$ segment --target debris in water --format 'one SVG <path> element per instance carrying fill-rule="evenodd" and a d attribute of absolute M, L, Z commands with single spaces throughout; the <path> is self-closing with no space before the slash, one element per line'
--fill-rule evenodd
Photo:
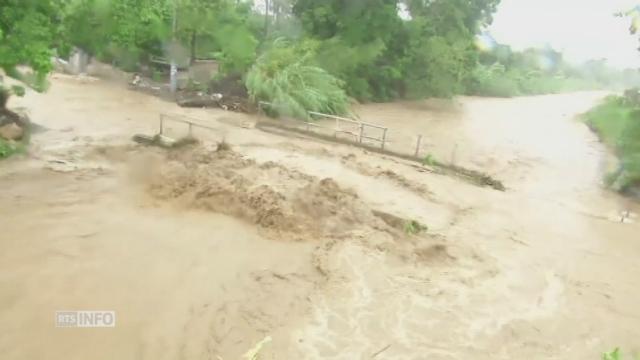
<path fill-rule="evenodd" d="M 259 355 L 262 350 L 263 347 L 268 344 L 271 343 L 272 339 L 270 336 L 266 336 L 266 337 L 256 344 L 253 348 L 246 352 L 243 356 L 244 359 L 251 360 L 257 360 L 259 359 Z"/>

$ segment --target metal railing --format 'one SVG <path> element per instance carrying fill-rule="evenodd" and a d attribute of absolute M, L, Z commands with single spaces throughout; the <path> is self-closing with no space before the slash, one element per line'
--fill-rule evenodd
<path fill-rule="evenodd" d="M 313 129 L 326 130 L 336 138 L 339 134 L 353 135 L 353 141 L 360 144 L 367 140 L 374 142 L 379 144 L 380 149 L 385 150 L 385 147 L 390 143 L 388 139 L 389 128 L 384 126 L 365 122 L 345 117 L 310 111 L 308 115 L 312 118 L 320 118 L 331 119 L 335 121 L 335 125 L 333 127 L 320 124 L 306 119 L 301 121 L 297 120 L 291 122 L 295 127 L 299 128 L 298 124 L 304 124 L 304 129 L 306 132 L 313 133 Z M 166 130 L 166 122 L 170 122 L 186 124 L 188 128 L 188 136 L 193 137 L 194 128 L 200 128 L 212 131 L 218 131 L 222 129 L 206 124 L 202 123 L 202 120 L 183 115 L 162 113 L 159 116 L 159 127 L 158 134 L 163 136 Z M 416 140 L 413 156 L 418 157 L 421 155 L 423 136 L 419 134 Z M 379 136 L 370 136 L 367 131 L 371 129 L 378 131 Z M 269 103 L 265 102 L 259 102 L 259 108 L 262 109 L 262 106 L 273 106 Z M 353 125 L 350 130 L 347 125 Z"/>
<path fill-rule="evenodd" d="M 340 134 L 345 134 L 353 136 L 355 142 L 362 143 L 364 139 L 380 143 L 380 147 L 384 150 L 387 140 L 388 128 L 383 126 L 360 121 L 350 118 L 316 112 L 312 111 L 308 111 L 309 116 L 312 118 L 323 118 L 335 120 L 335 127 L 333 128 L 328 127 L 306 120 L 302 120 L 306 127 L 306 130 L 310 132 L 312 128 L 316 128 L 333 130 L 335 138 Z M 367 135 L 367 129 L 370 128 L 381 131 L 380 137 L 376 137 Z M 274 107 L 271 103 L 261 101 L 258 104 L 261 110 L 263 106 Z M 355 131 L 349 130 L 342 124 L 344 123 L 356 125 Z"/>
<path fill-rule="evenodd" d="M 199 122 L 200 120 L 182 115 L 170 114 L 165 114 L 161 113 L 159 117 L 159 130 L 158 135 L 163 135 L 165 130 L 165 122 L 168 121 L 179 123 L 187 124 L 188 128 L 188 135 L 190 138 L 193 134 L 193 128 L 195 127 L 215 131 L 219 129 Z"/>

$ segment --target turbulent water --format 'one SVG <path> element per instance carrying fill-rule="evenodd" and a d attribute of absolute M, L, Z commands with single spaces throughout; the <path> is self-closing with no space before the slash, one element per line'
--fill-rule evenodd
<path fill-rule="evenodd" d="M 505 183 L 507 192 L 481 188 L 403 161 L 354 148 L 292 136 L 268 134 L 244 125 L 256 119 L 216 110 L 184 110 L 150 96 L 128 91 L 121 84 L 57 75 L 49 92 L 14 100 L 13 106 L 25 106 L 34 121 L 49 129 L 34 136 L 30 154 L 0 163 L 0 317 L 0 351 L 6 359 L 236 359 L 268 335 L 273 340 L 261 350 L 265 359 L 511 359 L 516 358 L 587 359 L 618 346 L 633 351 L 640 336 L 640 263 L 640 239 L 636 205 L 600 188 L 610 155 L 574 116 L 592 106 L 603 94 L 585 93 L 508 99 L 461 98 L 453 102 L 421 102 L 369 105 L 356 109 L 362 120 L 389 126 L 391 146 L 409 152 L 418 133 L 424 135 L 423 151 L 441 160 L 488 172 Z M 195 132 L 204 143 L 191 149 L 170 152 L 136 146 L 128 140 L 135 133 L 153 133 L 161 112 L 195 116 L 218 130 Z M 60 310 L 114 310 L 118 319 L 115 328 L 55 328 L 55 312 Z M 409 219 L 428 226 L 428 231 L 416 235 L 406 232 Z M 215 143 L 224 138 L 233 150 L 217 152 Z M 167 133 L 184 134 L 188 129 L 172 124 Z"/>

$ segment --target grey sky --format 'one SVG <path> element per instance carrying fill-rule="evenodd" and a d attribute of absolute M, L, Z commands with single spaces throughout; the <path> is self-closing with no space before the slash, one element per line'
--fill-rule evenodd
<path fill-rule="evenodd" d="M 640 67 L 640 52 L 636 51 L 640 44 L 639 38 L 628 34 L 629 20 L 615 17 L 613 13 L 629 9 L 640 3 L 640 0 L 502 0 L 490 30 L 497 42 L 509 44 L 518 49 L 548 44 L 558 50 L 563 50 L 567 59 L 574 61 L 582 61 L 594 58 L 606 58 L 611 65 L 622 67 Z"/>

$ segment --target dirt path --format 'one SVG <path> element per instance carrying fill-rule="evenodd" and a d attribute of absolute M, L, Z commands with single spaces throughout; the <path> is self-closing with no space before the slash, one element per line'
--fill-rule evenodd
<path fill-rule="evenodd" d="M 5 359 L 236 359 L 267 335 L 274 339 L 262 352 L 265 359 L 511 359 L 515 358 L 588 359 L 617 346 L 634 351 L 640 332 L 640 279 L 638 222 L 619 222 L 622 210 L 639 213 L 637 206 L 599 188 L 606 153 L 588 129 L 571 118 L 588 107 L 603 94 L 588 93 L 503 100 L 464 98 L 454 106 L 430 102 L 366 106 L 358 111 L 366 120 L 395 126 L 394 139 L 409 138 L 417 132 L 428 134 L 428 150 L 440 159 L 449 158 L 456 143 L 455 163 L 488 171 L 504 180 L 509 190 L 505 193 L 478 187 L 363 150 L 291 136 L 279 136 L 237 126 L 253 118 L 214 110 L 181 109 L 152 97 L 124 90 L 120 84 L 57 76 L 49 93 L 14 100 L 29 109 L 33 120 L 50 129 L 34 136 L 30 155 L 0 163 L 0 318 L 6 329 L 0 333 L 0 351 Z M 153 133 L 160 111 L 199 117 L 219 131 L 198 134 L 206 143 L 193 149 L 171 152 L 134 146 L 129 139 L 134 132 Z M 55 310 L 116 310 L 118 326 L 108 329 L 62 329 L 54 327 Z M 426 233 L 411 235 L 404 232 L 407 220 L 416 220 L 430 227 Z M 215 152 L 215 142 L 223 138 L 233 146 L 232 152 Z M 186 130 L 176 126 L 167 130 L 182 134 Z"/>

